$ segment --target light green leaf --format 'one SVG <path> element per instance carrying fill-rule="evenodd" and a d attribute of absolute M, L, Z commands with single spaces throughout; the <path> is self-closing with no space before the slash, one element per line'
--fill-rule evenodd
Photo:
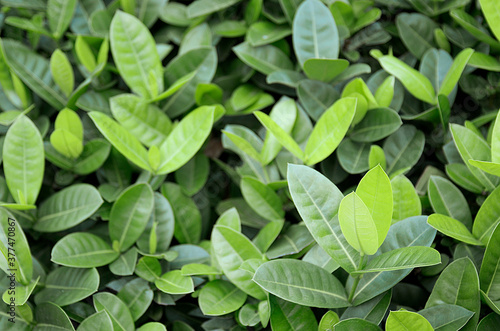
<path fill-rule="evenodd" d="M 253 280 L 263 288 L 269 292 L 283 299 L 305 306 L 325 308 L 338 308 L 350 306 L 344 288 L 338 279 L 320 267 L 303 261 L 288 259 L 267 262 L 260 266 L 255 273 Z"/>
<path fill-rule="evenodd" d="M 377 104 L 381 107 L 388 107 L 390 106 L 394 96 L 394 92 L 395 78 L 394 76 L 388 76 L 383 82 L 377 89 L 375 93 L 375 98 L 377 102 Z"/>
<path fill-rule="evenodd" d="M 500 163 L 497 163 L 485 161 L 469 160 L 469 164 L 470 164 L 484 172 L 495 176 L 500 177 Z"/>
<path fill-rule="evenodd" d="M 386 324 L 386 331 L 402 331 L 411 330 L 430 331 L 434 331 L 430 323 L 422 316 L 417 313 L 413 312 L 405 311 L 391 311 L 388 317 Z"/>
<path fill-rule="evenodd" d="M 108 292 L 101 292 L 93 295 L 93 300 L 94 306 L 97 312 L 101 311 L 105 311 L 110 318 L 113 326 L 113 330 L 120 331 L 134 331 L 134 322 L 132 318 L 131 314 L 125 303 L 120 299 L 116 296 Z"/>
<path fill-rule="evenodd" d="M 339 52 L 339 39 L 337 27 L 332 15 L 324 4 L 317 0 L 306 0 L 297 9 L 293 22 L 293 45 L 299 63 L 303 67 L 306 60 L 313 58 L 320 59 L 337 59 Z"/>
<path fill-rule="evenodd" d="M 382 67 L 390 74 L 398 79 L 413 96 L 423 101 L 431 104 L 435 104 L 436 100 L 435 92 L 431 82 L 423 75 L 400 60 L 392 56 L 388 55 L 389 56 L 383 56 L 378 59 Z"/>
<path fill-rule="evenodd" d="M 302 160 L 304 157 L 304 153 L 300 147 L 291 136 L 270 118 L 269 116 L 262 112 L 256 111 L 254 114 L 264 127 L 273 134 L 276 139 L 288 150 L 294 155 L 298 158 Z"/>
<path fill-rule="evenodd" d="M 143 97 L 150 98 L 156 96 L 159 91 L 163 91 L 163 70 L 159 56 L 157 51 L 155 42 L 147 27 L 137 18 L 124 12 L 118 11 L 113 18 L 110 29 L 110 35 L 111 51 L 117 67 L 122 77 L 131 90 Z M 154 79 L 157 90 L 151 90 L 149 76 L 151 72 Z"/>
<path fill-rule="evenodd" d="M 150 170 L 147 152 L 146 150 L 135 136 L 133 136 L 130 132 L 106 115 L 100 112 L 93 111 L 88 114 L 98 129 L 109 142 L 122 154 L 135 164 L 140 167 L 146 170 Z"/>
<path fill-rule="evenodd" d="M 230 139 L 233 144 L 243 152 L 260 163 L 262 163 L 260 154 L 255 149 L 247 140 L 237 135 L 227 131 L 223 130 L 222 129 L 222 133 Z"/>
<path fill-rule="evenodd" d="M 82 232 L 78 232 L 76 233 L 72 233 L 64 237 L 55 244 L 52 249 L 51 260 L 55 263 L 69 267 L 82 268 L 88 268 L 97 267 L 109 264 L 118 258 L 119 252 L 114 251 L 109 244 L 99 237 L 90 233 Z"/>
<path fill-rule="evenodd" d="M 500 27 L 498 23 L 500 19 L 500 9 L 497 2 L 493 0 L 480 0 L 481 9 L 491 30 L 499 42 L 500 40 Z"/>
<path fill-rule="evenodd" d="M 374 234 L 377 234 L 377 227 L 370 213 L 370 211 L 361 198 L 354 192 L 353 192 L 342 199 L 339 208 L 338 216 L 341 229 L 346 239 L 352 247 L 362 254 L 373 255 L 377 251 L 379 244 L 377 238 L 379 237 L 374 238 Z"/>
<path fill-rule="evenodd" d="M 266 296 L 263 290 L 252 281 L 250 273 L 239 269 L 243 262 L 250 259 L 263 259 L 262 254 L 248 238 L 232 229 L 225 226 L 218 225 L 213 228 L 211 242 L 218 262 L 223 272 L 230 281 L 244 292 L 260 300 L 264 300 Z"/>
<path fill-rule="evenodd" d="M 50 141 L 55 150 L 68 158 L 75 159 L 79 157 L 83 151 L 83 145 L 82 140 L 78 139 L 71 131 L 64 129 L 57 129 L 53 131 L 50 137 Z"/>
<path fill-rule="evenodd" d="M 66 97 L 69 97 L 73 90 L 74 86 L 74 77 L 73 70 L 69 61 L 65 54 L 59 49 L 56 49 L 52 55 L 50 61 L 50 67 L 52 76 L 54 80 L 61 90 L 65 93 Z"/>
<path fill-rule="evenodd" d="M 45 288 L 36 294 L 35 299 L 36 304 L 39 304 L 43 302 L 51 302 L 61 306 L 69 305 L 84 299 L 96 292 L 99 285 L 99 273 L 95 268 L 87 269 L 81 269 L 64 267 L 60 267 L 48 274 L 45 283 Z"/>
<path fill-rule="evenodd" d="M 36 325 L 35 330 L 62 330 L 75 331 L 72 323 L 66 312 L 59 306 L 51 302 L 45 302 L 36 306 L 35 311 L 35 318 L 37 322 L 37 327 Z"/>
<path fill-rule="evenodd" d="M 380 165 L 382 169 L 386 169 L 386 161 L 383 149 L 380 146 L 376 145 L 372 145 L 370 148 L 369 157 L 369 167 L 370 169 L 376 167 L 374 166 Z"/>
<path fill-rule="evenodd" d="M 475 51 L 472 49 L 468 48 L 461 51 L 455 58 L 451 67 L 450 68 L 443 81 L 438 92 L 439 96 L 440 95 L 450 96 L 449 95 L 455 87 L 459 80 L 470 58 Z"/>
<path fill-rule="evenodd" d="M 469 129 L 457 124 L 451 124 L 450 128 L 453 139 L 463 161 L 475 177 L 489 190 L 493 190 L 500 179 L 484 173 L 483 171 L 467 163 L 470 159 L 483 161 L 491 161 L 491 151 L 486 141 Z"/>
<path fill-rule="evenodd" d="M 82 222 L 94 214 L 101 205 L 103 201 L 98 191 L 92 185 L 86 184 L 76 184 L 62 190 L 51 196 L 41 204 L 38 210 L 38 217 L 34 227 L 35 230 L 41 232 L 55 232 L 65 230 L 74 226 Z"/>
<path fill-rule="evenodd" d="M 77 36 L 74 49 L 80 63 L 86 68 L 89 73 L 94 71 L 97 65 L 95 56 L 92 50 L 89 45 L 82 36 Z"/>
<path fill-rule="evenodd" d="M 326 59 L 310 58 L 305 61 L 303 65 L 304 72 L 308 78 L 325 82 L 329 82 L 332 80 L 345 70 L 349 65 L 349 61 L 342 59 Z"/>
<path fill-rule="evenodd" d="M 445 215 L 437 214 L 432 214 L 428 219 L 428 223 L 436 229 L 446 235 L 453 238 L 471 245 L 478 245 L 483 246 L 484 244 L 479 240 L 474 237 L 463 223 Z"/>
<path fill-rule="evenodd" d="M 63 34 L 66 30 L 70 24 L 74 13 L 77 2 L 76 0 L 49 0 L 47 4 L 47 15 L 49 26 L 53 34 L 55 39 L 59 39 Z"/>
<path fill-rule="evenodd" d="M 357 196 L 362 200 L 368 209 L 376 228 L 376 232 L 378 236 L 378 244 L 377 248 L 382 244 L 386 236 L 390 226 L 393 212 L 392 189 L 390 181 L 384 171 L 380 166 L 377 166 L 370 170 L 362 179 L 358 185 L 356 192 Z"/>
<path fill-rule="evenodd" d="M 263 21 L 252 24 L 248 29 L 247 34 L 247 40 L 251 45 L 255 47 L 273 43 L 277 41 L 285 38 L 291 34 L 291 29 L 285 25 L 276 25 L 270 22 L 261 22 Z"/>
<path fill-rule="evenodd" d="M 178 169 L 188 162 L 199 150 L 210 133 L 214 122 L 215 110 L 215 106 L 202 106 L 188 114 L 172 131 L 166 140 L 160 145 L 161 163 L 156 174 L 167 174 Z"/>
<path fill-rule="evenodd" d="M 244 198 L 251 207 L 261 216 L 271 221 L 283 219 L 284 215 L 283 207 L 280 199 L 276 193 L 269 187 L 258 180 L 251 177 L 243 177 L 240 185 L 242 194 Z"/>
<path fill-rule="evenodd" d="M 214 13 L 222 10 L 235 4 L 241 0 L 196 0 L 191 3 L 187 8 L 187 14 L 190 19 Z"/>
<path fill-rule="evenodd" d="M 325 111 L 316 124 L 310 136 L 305 149 L 305 161 L 307 165 L 313 165 L 321 161 L 330 155 L 337 147 L 345 136 L 354 116 L 354 110 L 356 107 L 356 99 L 352 98 L 342 98 Z"/>
<path fill-rule="evenodd" d="M 481 206 L 477 214 L 473 223 L 473 227 L 472 232 L 474 236 L 478 239 L 485 245 L 487 244 L 491 235 L 493 231 L 497 226 L 500 222 L 500 206 L 498 202 L 500 198 L 500 187 L 497 187 L 486 199 Z"/>
<path fill-rule="evenodd" d="M 190 293 L 194 291 L 194 286 L 192 278 L 188 276 L 183 276 L 181 270 L 173 270 L 164 274 L 159 278 L 155 280 L 155 284 L 159 290 L 165 293 L 172 294 L 185 294 Z"/>
<path fill-rule="evenodd" d="M 44 149 L 41 135 L 34 123 L 26 115 L 20 115 L 8 130 L 5 139 L 3 146 L 3 166 L 7 185 L 15 201 L 20 204 L 35 204 L 42 184 L 44 169 Z"/>
<path fill-rule="evenodd" d="M 131 246 L 135 243 L 145 229 L 154 206 L 154 195 L 149 185 L 143 183 L 134 185 L 123 191 L 113 205 L 109 218 L 109 231 L 110 237 L 113 242 L 117 242 L 117 248 L 122 252 L 126 251 Z"/>
<path fill-rule="evenodd" d="M 324 176 L 315 170 L 305 166 L 295 165 L 290 164 L 288 167 L 287 176 L 291 195 L 294 203 L 302 219 L 308 228 L 314 238 L 325 251 L 348 272 L 354 271 L 358 266 L 360 257 L 358 252 L 350 246 L 341 231 L 340 225 L 337 216 L 338 209 L 343 196 L 339 189 L 330 181 Z"/>
<path fill-rule="evenodd" d="M 121 94 L 110 99 L 110 103 L 111 111 L 115 119 L 126 129 L 144 144 L 149 147 L 156 145 L 158 146 L 162 144 L 170 133 L 172 126 L 170 119 L 158 108 L 145 102 L 140 98 L 131 94 Z"/>
<path fill-rule="evenodd" d="M 225 315 L 237 310 L 245 303 L 247 296 L 248 295 L 240 290 L 230 282 L 222 280 L 213 280 L 208 283 L 201 289 L 198 300 L 200 308 L 204 315 L 215 316 Z"/>

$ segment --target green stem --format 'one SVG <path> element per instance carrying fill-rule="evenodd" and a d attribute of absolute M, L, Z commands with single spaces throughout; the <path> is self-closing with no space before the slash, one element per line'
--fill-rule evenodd
<path fill-rule="evenodd" d="M 350 302 L 351 302 L 353 298 L 358 285 L 360 280 L 362 277 L 362 275 L 357 275 L 359 276 L 354 276 L 354 280 L 353 284 L 351 288 L 350 294 L 348 300 Z M 364 260 L 364 255 L 361 255 L 361 256 L 358 267 L 357 267 L 356 271 L 361 270 L 363 266 Z"/>

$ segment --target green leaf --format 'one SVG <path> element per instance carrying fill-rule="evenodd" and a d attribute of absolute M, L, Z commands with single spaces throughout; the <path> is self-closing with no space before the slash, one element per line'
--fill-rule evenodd
<path fill-rule="evenodd" d="M 442 177 L 438 176 L 431 176 L 428 185 L 428 196 L 433 209 L 436 213 L 443 214 L 460 221 L 470 230 L 472 226 L 472 218 L 467 201 L 461 192 L 453 183 Z"/>
<path fill-rule="evenodd" d="M 52 32 L 55 39 L 59 39 L 63 34 L 69 26 L 73 16 L 77 2 L 76 0 L 69 0 L 65 1 L 61 0 L 49 0 L 47 6 L 47 15 L 49 26 Z"/>
<path fill-rule="evenodd" d="M 111 111 L 114 117 L 128 132 L 132 134 L 144 144 L 149 147 L 156 145 L 160 145 L 167 137 L 171 131 L 172 125 L 170 120 L 160 109 L 153 105 L 148 104 L 138 97 L 131 94 L 121 94 L 110 99 L 110 103 Z"/>
<path fill-rule="evenodd" d="M 65 94 L 68 98 L 73 91 L 74 87 L 74 77 L 73 70 L 69 61 L 65 54 L 59 49 L 56 49 L 52 55 L 50 61 L 50 67 L 52 76 L 55 82 Z"/>
<path fill-rule="evenodd" d="M 313 165 L 321 161 L 330 155 L 337 147 L 345 136 L 354 116 L 354 110 L 356 106 L 356 99 L 352 98 L 342 98 L 325 111 L 316 124 L 310 136 L 305 149 L 305 161 L 307 165 Z M 330 129 L 335 126 L 335 130 Z"/>
<path fill-rule="evenodd" d="M 344 312 L 341 317 L 342 320 L 353 318 L 360 318 L 378 325 L 384 317 L 391 302 L 392 295 L 392 291 L 387 291 L 360 305 L 352 307 L 348 307 Z"/>
<path fill-rule="evenodd" d="M 96 59 L 92 50 L 89 45 L 82 36 L 77 36 L 75 43 L 75 52 L 81 64 L 86 68 L 89 73 L 94 71 L 97 66 Z"/>
<path fill-rule="evenodd" d="M 128 276 L 133 274 L 136 265 L 137 259 L 137 250 L 134 246 L 126 252 L 120 255 L 114 262 L 109 265 L 109 269 L 113 274 L 121 276 Z"/>
<path fill-rule="evenodd" d="M 32 90 L 56 109 L 62 109 L 67 100 L 60 94 L 57 86 L 54 82 L 50 70 L 50 65 L 47 59 L 32 51 L 19 42 L 12 40 L 2 39 L 2 46 L 5 54 L 5 58 L 11 70 Z"/>
<path fill-rule="evenodd" d="M 185 294 L 190 293 L 194 291 L 194 286 L 192 278 L 188 276 L 183 276 L 181 270 L 173 270 L 164 274 L 159 278 L 155 280 L 155 284 L 159 290 L 165 293 L 172 294 Z"/>
<path fill-rule="evenodd" d="M 14 301 L 16 306 L 21 306 L 25 304 L 38 284 L 40 279 L 40 275 L 36 279 L 32 279 L 28 285 L 24 286 L 16 284 L 14 292 L 10 287 L 6 289 L 2 296 L 3 302 L 9 305 L 12 299 Z"/>
<path fill-rule="evenodd" d="M 497 226 L 500 221 L 500 207 L 498 203 L 500 196 L 500 187 L 497 187 L 486 199 L 481 206 L 477 214 L 473 223 L 472 234 L 478 239 L 485 245 L 487 244 L 490 238 L 493 231 Z"/>
<path fill-rule="evenodd" d="M 220 271 L 215 268 L 214 267 L 203 264 L 195 263 L 190 263 L 192 264 L 187 264 L 183 266 L 181 270 L 182 274 L 182 275 L 187 276 L 208 275 L 221 275 Z"/>
<path fill-rule="evenodd" d="M 50 302 L 46 302 L 36 306 L 35 311 L 35 318 L 37 322 L 37 330 L 43 329 L 47 329 L 68 330 L 73 331 L 74 329 L 71 321 L 66 313 L 62 308 L 55 304 Z"/>
<path fill-rule="evenodd" d="M 210 133 L 214 122 L 215 110 L 215 106 L 202 106 L 188 114 L 172 131 L 166 140 L 160 145 L 161 162 L 157 174 L 167 174 L 178 169 L 188 162 L 199 150 Z"/>
<path fill-rule="evenodd" d="M 379 108 L 375 109 L 368 111 L 361 122 L 355 125 L 353 130 L 349 136 L 353 141 L 360 142 L 374 142 L 386 137 L 398 130 L 402 123 L 402 122 L 397 112 L 389 108 Z"/>
<path fill-rule="evenodd" d="M 96 212 L 103 202 L 99 192 L 92 186 L 88 184 L 75 184 L 60 191 L 50 197 L 41 204 L 38 210 L 38 217 L 34 227 L 35 231 L 46 232 L 55 232 L 65 230 L 74 226 L 84 221 Z"/>
<path fill-rule="evenodd" d="M 165 331 L 167 330 L 164 324 L 163 324 L 159 322 L 149 322 L 143 325 L 139 328 L 135 330 L 139 331 Z M 180 323 L 184 323 L 183 322 L 175 321 L 174 324 L 174 328 L 176 327 L 178 323 L 182 325 L 180 326 L 183 327 L 185 325 Z M 191 329 L 192 328 L 188 327 L 187 331 L 191 331 Z"/>
<path fill-rule="evenodd" d="M 320 59 L 337 59 L 339 52 L 339 39 L 337 27 L 333 18 L 327 7 L 318 0 L 306 0 L 297 9 L 293 22 L 293 45 L 299 63 L 303 67 L 306 60 L 313 58 Z"/>
<path fill-rule="evenodd" d="M 343 198 L 340 204 L 338 215 L 340 226 L 343 234 L 350 245 L 363 255 L 365 254 L 372 255 L 377 251 L 379 244 L 377 238 L 373 238 L 373 234 L 377 234 L 377 227 L 370 213 L 370 211 L 361 198 L 354 192 L 353 192 Z"/>
<path fill-rule="evenodd" d="M 191 160 L 178 170 L 175 173 L 175 177 L 177 182 L 189 196 L 192 196 L 201 190 L 207 181 L 210 171 L 210 166 L 208 157 L 201 153 L 197 153 Z"/>
<path fill-rule="evenodd" d="M 120 252 L 124 252 L 136 242 L 146 227 L 154 206 L 154 195 L 149 185 L 143 183 L 131 186 L 122 192 L 118 198 L 113 204 L 109 218 L 109 231 L 110 237 L 113 242 L 117 242 L 117 247 Z"/>
<path fill-rule="evenodd" d="M 396 18 L 396 25 L 401 38 L 404 44 L 413 55 L 420 59 L 428 49 L 434 48 L 434 29 L 438 27 L 436 23 L 430 18 L 419 13 L 401 13 Z"/>
<path fill-rule="evenodd" d="M 413 312 L 405 311 L 391 311 L 387 319 L 386 326 L 386 331 L 401 331 L 412 330 L 417 329 L 423 331 L 432 331 L 434 330 L 429 322 L 422 316 L 417 313 Z"/>
<path fill-rule="evenodd" d="M 196 0 L 191 3 L 187 8 L 187 14 L 189 18 L 194 18 L 214 13 L 222 10 L 235 4 L 241 0 Z"/>
<path fill-rule="evenodd" d="M 251 276 L 248 272 L 239 269 L 243 262 L 250 259 L 263 259 L 262 254 L 254 245 L 250 240 L 240 233 L 226 226 L 217 225 L 213 228 L 211 240 L 215 255 L 223 272 L 230 281 L 244 292 L 260 300 L 266 299 L 265 293 L 252 281 Z"/>
<path fill-rule="evenodd" d="M 453 139 L 463 161 L 475 177 L 489 190 L 493 190 L 500 179 L 484 173 L 482 170 L 476 168 L 468 163 L 469 159 L 487 161 L 491 161 L 491 151 L 486 141 L 469 129 L 457 124 L 451 124 L 450 127 Z"/>
<path fill-rule="evenodd" d="M 20 204 L 35 204 L 41 187 L 44 171 L 44 149 L 41 135 L 34 123 L 26 115 L 20 115 L 12 125 L 7 132 L 3 146 L 3 167 L 8 188 L 15 201 Z"/>
<path fill-rule="evenodd" d="M 358 275 L 370 272 L 388 271 L 412 268 L 421 267 L 439 264 L 441 263 L 441 257 L 438 251 L 432 248 L 423 246 L 415 246 L 411 247 L 403 247 L 379 255 L 375 257 L 361 270 L 351 273 L 354 275 Z"/>
<path fill-rule="evenodd" d="M 498 24 L 500 17 L 500 12 L 497 3 L 493 0 L 480 0 L 481 9 L 491 30 L 499 42 L 500 40 L 500 27 Z"/>
<path fill-rule="evenodd" d="M 456 8 L 450 11 L 450 16 L 461 26 L 471 34 L 477 39 L 491 46 L 491 48 L 498 51 L 500 49 L 500 45 L 498 41 L 491 37 L 489 33 L 483 27 L 475 18 L 464 11 L 463 9 Z"/>
<path fill-rule="evenodd" d="M 300 224 L 296 224 L 290 226 L 285 232 L 281 234 L 279 238 L 273 243 L 271 247 L 267 250 L 266 255 L 269 259 L 274 259 L 283 256 L 295 254 L 299 253 L 314 242 L 313 238 L 310 234 L 306 226 Z"/>
<path fill-rule="evenodd" d="M 269 248 L 275 241 L 282 229 L 284 224 L 284 220 L 278 220 L 267 223 L 269 224 L 265 225 L 253 239 L 252 241 L 261 252 L 266 252 Z"/>
<path fill-rule="evenodd" d="M 295 304 L 291 302 L 283 300 L 273 295 L 269 295 L 269 303 L 271 312 L 270 321 L 272 330 L 277 331 L 288 331 L 311 330 L 317 330 L 317 323 L 315 315 L 310 308 Z"/>
<path fill-rule="evenodd" d="M 475 51 L 469 48 L 468 48 L 461 51 L 455 58 L 439 89 L 438 94 L 448 96 L 452 91 L 455 87 L 459 80 L 461 75 L 465 68 L 470 58 Z"/>
<path fill-rule="evenodd" d="M 66 306 L 75 303 L 88 297 L 97 291 L 99 284 L 99 273 L 95 268 L 87 269 L 81 269 L 64 267 L 60 267 L 48 274 L 45 283 L 45 288 L 36 294 L 35 299 L 36 304 L 39 304 L 43 302 L 51 302 L 61 306 Z"/>
<path fill-rule="evenodd" d="M 250 44 L 250 45 L 255 47 L 273 43 L 289 36 L 292 32 L 290 28 L 284 25 L 276 25 L 270 22 L 256 22 L 249 27 L 247 32 L 247 40 Z"/>
<path fill-rule="evenodd" d="M 478 194 L 483 192 L 483 186 L 478 180 L 470 171 L 464 163 L 452 163 L 445 166 L 447 176 L 451 179 L 457 184 L 468 191 Z M 474 163 L 469 162 L 473 165 Z"/>
<path fill-rule="evenodd" d="M 124 12 L 118 11 L 115 15 L 111 23 L 110 32 L 111 51 L 117 67 L 122 77 L 131 90 L 143 97 L 148 98 L 155 97 L 159 91 L 163 91 L 163 71 L 160 59 L 157 51 L 155 42 L 147 27 L 137 18 Z M 150 74 L 153 79 L 157 88 L 153 90 L 150 84 Z"/>
<path fill-rule="evenodd" d="M 266 75 L 268 75 L 275 71 L 282 70 L 293 70 L 293 64 L 285 53 L 274 45 L 267 45 L 256 47 L 252 47 L 249 43 L 245 42 L 233 47 L 233 50 L 240 60 L 252 68 Z"/>
<path fill-rule="evenodd" d="M 394 174 L 402 169 L 411 168 L 417 163 L 424 149 L 425 141 L 425 135 L 420 131 L 411 125 L 403 125 L 393 134 L 384 141 L 383 147 L 387 163 L 386 174 Z"/>
<path fill-rule="evenodd" d="M 240 185 L 242 194 L 249 205 L 261 216 L 271 221 L 283 219 L 284 215 L 283 207 L 280 199 L 276 193 L 269 187 L 258 180 L 251 177 L 243 177 Z"/>
<path fill-rule="evenodd" d="M 223 130 L 222 129 L 222 133 L 229 138 L 234 145 L 250 157 L 259 162 L 260 163 L 262 163 L 261 156 L 250 143 L 245 139 L 237 135 L 227 131 Z"/>
<path fill-rule="evenodd" d="M 378 236 L 378 244 L 377 249 L 383 242 L 391 224 L 392 215 L 393 211 L 392 190 L 390 181 L 384 171 L 380 166 L 377 166 L 370 170 L 362 179 L 358 185 L 356 192 L 357 195 L 367 207 L 375 225 Z"/>
<path fill-rule="evenodd" d="M 181 187 L 172 183 L 164 183 L 161 188 L 162 193 L 168 201 L 172 208 L 175 218 L 174 237 L 181 243 L 198 243 L 200 239 L 202 228 L 201 214 L 193 200 L 183 193 Z"/>
<path fill-rule="evenodd" d="M 240 290 L 230 282 L 222 280 L 214 280 L 209 282 L 201 289 L 198 300 L 200 308 L 204 315 L 213 316 L 218 316 L 227 314 L 237 310 L 245 303 L 247 296 L 248 295 Z"/>
<path fill-rule="evenodd" d="M 305 61 L 303 65 L 304 72 L 308 78 L 325 82 L 329 82 L 332 80 L 345 70 L 349 65 L 349 61 L 342 59 L 326 59 L 310 58 Z"/>
<path fill-rule="evenodd" d="M 445 215 L 437 214 L 432 214 L 428 219 L 428 223 L 432 226 L 437 230 L 446 235 L 453 238 L 471 245 L 478 245 L 482 246 L 484 245 L 480 240 L 476 239 L 468 229 L 463 223 Z"/>
<path fill-rule="evenodd" d="M 325 251 L 348 272 L 354 271 L 358 266 L 360 257 L 358 252 L 350 246 L 341 231 L 337 215 L 338 209 L 343 196 L 339 189 L 324 176 L 315 170 L 305 166 L 295 165 L 290 164 L 288 167 L 287 176 L 291 195 L 294 203 L 302 219 L 308 228 L 314 238 Z"/>
<path fill-rule="evenodd" d="M 157 258 L 147 256 L 143 256 L 138 262 L 135 268 L 135 273 L 140 277 L 150 282 L 154 282 L 157 279 L 159 279 L 162 271 L 161 266 Z"/>
<path fill-rule="evenodd" d="M 269 116 L 262 112 L 256 111 L 254 114 L 264 127 L 273 134 L 276 139 L 288 150 L 294 155 L 298 158 L 302 160 L 304 157 L 304 153 L 300 147 L 291 136 L 270 118 Z"/>
<path fill-rule="evenodd" d="M 269 292 L 283 299 L 305 306 L 325 308 L 338 308 L 350 306 L 344 288 L 338 279 L 323 269 L 317 266 L 303 261 L 288 259 L 267 262 L 260 266 L 255 273 L 253 280 L 263 288 Z"/>
<path fill-rule="evenodd" d="M 382 169 L 386 169 L 386 162 L 384 152 L 382 148 L 380 146 L 376 145 L 372 145 L 370 148 L 369 157 L 369 167 L 370 169 L 375 167 L 378 165 L 380 165 Z"/>
<path fill-rule="evenodd" d="M 475 313 L 469 322 L 462 330 L 475 330 L 479 315 L 481 304 L 479 290 L 479 278 L 475 266 L 469 258 L 459 258 L 445 268 L 437 280 L 432 292 L 424 308 L 438 307 L 444 304 L 452 304 L 460 306 Z"/>
<path fill-rule="evenodd" d="M 324 112 L 328 108 L 337 100 L 339 99 L 339 94 L 337 90 L 328 84 L 312 80 L 302 79 L 297 84 L 297 92 L 300 102 L 306 111 L 316 122 Z"/>
<path fill-rule="evenodd" d="M 423 75 L 400 60 L 392 56 L 388 55 L 377 58 L 383 68 L 390 74 L 396 77 L 413 96 L 423 101 L 431 104 L 435 104 L 435 99 L 436 97 L 434 89 L 431 82 Z"/>
<path fill-rule="evenodd" d="M 118 298 L 122 300 L 127 306 L 131 314 L 134 321 L 137 321 L 146 311 L 149 307 L 152 302 L 153 298 L 153 292 L 150 287 L 147 281 L 140 278 L 136 278 L 125 285 L 117 294 Z"/>
<path fill-rule="evenodd" d="M 113 330 L 125 331 L 134 330 L 134 322 L 132 318 L 131 314 L 126 305 L 123 301 L 116 296 L 108 292 L 101 292 L 93 295 L 93 300 L 94 306 L 97 312 L 101 311 L 105 311 L 110 318 L 113 326 Z"/>
<path fill-rule="evenodd" d="M 18 220 L 15 219 L 2 208 L 0 211 L 0 250 L 1 254 L 0 263 L 0 268 L 8 274 L 11 274 L 11 269 L 15 270 L 15 280 L 22 285 L 29 285 L 33 275 L 33 266 L 32 257 L 27 239 Z"/>
<path fill-rule="evenodd" d="M 474 312 L 469 311 L 466 309 L 457 305 L 441 304 L 442 305 L 435 306 L 419 311 L 419 314 L 425 317 L 431 324 L 434 330 L 442 331 L 449 330 L 449 331 L 456 330 L 465 330 L 461 328 L 471 319 L 474 314 Z"/>
<path fill-rule="evenodd" d="M 425 216 L 417 216 L 408 218 L 392 225 L 383 244 L 380 247 L 377 254 L 380 254 L 404 247 L 419 246 L 429 246 L 432 244 L 437 231 L 427 224 Z M 353 305 L 358 305 L 369 300 L 383 292 L 387 291 L 409 274 L 412 269 L 398 270 L 387 272 L 370 273 L 363 275 L 354 293 L 352 301 Z M 350 290 L 354 280 L 351 276 L 347 281 L 347 290 Z"/>
<path fill-rule="evenodd" d="M 113 329 L 112 321 L 106 311 L 104 310 L 93 314 L 84 319 L 78 327 L 76 331 L 107 331 Z"/>
<path fill-rule="evenodd" d="M 370 144 L 359 143 L 353 142 L 350 138 L 345 138 L 338 147 L 337 152 L 337 157 L 340 165 L 347 173 L 354 174 L 362 173 L 369 170 L 369 156 L 371 147 Z"/>
<path fill-rule="evenodd" d="M 97 267 L 109 264 L 118 258 L 119 252 L 114 251 L 108 243 L 99 237 L 90 233 L 80 232 L 72 233 L 64 237 L 56 243 L 52 249 L 51 260 L 55 263 L 69 267 L 84 268 L 88 268 Z"/>
<path fill-rule="evenodd" d="M 486 161 L 469 160 L 469 164 L 470 164 L 484 172 L 495 176 L 500 177 L 500 164 Z"/>

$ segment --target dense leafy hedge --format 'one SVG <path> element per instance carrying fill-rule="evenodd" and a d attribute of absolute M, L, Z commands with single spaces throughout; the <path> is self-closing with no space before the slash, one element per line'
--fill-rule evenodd
<path fill-rule="evenodd" d="M 500 3 L 496 0 L 265 0 L 197 0 L 189 3 L 163 0 L 1 0 L 0 86 L 0 125 L 3 174 L 0 178 L 0 269 L 6 272 L 0 279 L 3 302 L 0 320 L 0 330 L 245 330 L 455 330 L 496 330 L 500 322 L 500 125 Z"/>

